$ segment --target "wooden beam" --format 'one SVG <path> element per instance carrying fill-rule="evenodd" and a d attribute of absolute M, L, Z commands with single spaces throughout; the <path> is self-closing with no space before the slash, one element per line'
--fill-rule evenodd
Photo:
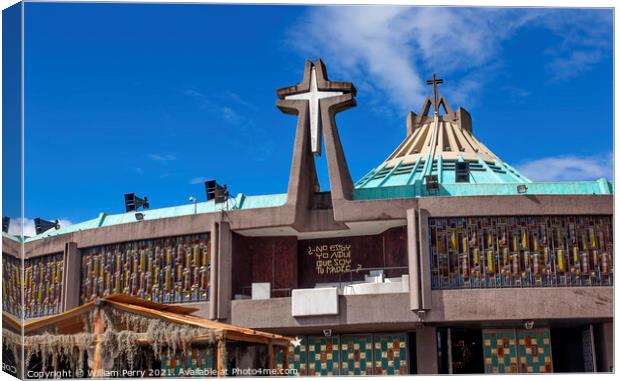
<path fill-rule="evenodd" d="M 94 333 L 96 336 L 96 344 L 94 349 L 93 360 L 93 374 L 95 378 L 101 377 L 103 374 L 102 344 L 100 339 L 100 335 L 104 334 L 105 328 L 104 313 L 103 308 L 97 306 L 97 314 L 96 319 L 94 325 Z"/>
<path fill-rule="evenodd" d="M 283 371 L 283 375 L 287 375 L 286 372 L 288 370 L 289 366 L 289 358 L 288 360 L 289 352 L 289 346 L 286 346 L 282 348 L 283 354 L 283 366 L 282 364 Z"/>
<path fill-rule="evenodd" d="M 224 353 L 226 349 L 225 344 L 226 343 L 225 339 L 221 338 L 219 339 L 217 343 L 216 366 L 217 373 L 217 377 L 223 377 L 227 374 L 225 374 L 226 369 L 226 365 L 224 362 Z"/>
<path fill-rule="evenodd" d="M 269 343 L 271 344 L 268 344 L 268 369 L 275 369 L 275 353 L 273 344 Z"/>

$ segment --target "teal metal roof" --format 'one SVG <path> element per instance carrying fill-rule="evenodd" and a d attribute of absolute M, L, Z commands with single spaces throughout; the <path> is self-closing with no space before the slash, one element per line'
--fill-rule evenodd
<path fill-rule="evenodd" d="M 406 185 L 386 186 L 367 188 L 356 188 L 353 192 L 353 199 L 359 201 L 370 200 L 432 196 L 473 196 L 496 195 L 519 195 L 517 185 L 526 185 L 528 195 L 594 195 L 613 195 L 613 183 L 604 178 L 594 181 L 570 182 L 546 182 L 480 183 L 440 183 L 438 192 L 428 192 L 422 180 L 417 180 L 411 184 Z"/>
<path fill-rule="evenodd" d="M 419 157 L 414 161 L 405 164 L 405 158 L 389 168 L 386 162 L 372 170 L 355 184 L 355 189 L 365 189 L 383 187 L 406 186 L 425 181 L 425 175 L 437 175 L 439 183 L 444 185 L 451 184 L 464 184 L 455 182 L 455 166 L 457 161 L 465 161 L 461 156 L 456 160 L 446 160 L 440 155 L 433 161 L 429 155 L 425 158 Z M 489 164 L 481 158 L 477 160 L 468 160 L 470 171 L 470 184 L 524 183 L 532 182 L 506 163 L 496 160 Z"/>
<path fill-rule="evenodd" d="M 192 204 L 156 209 L 139 210 L 144 216 L 143 220 L 152 220 L 197 214 L 201 214 L 217 212 L 223 210 L 240 210 L 272 207 L 276 207 L 284 205 L 287 198 L 287 194 L 279 194 L 260 196 L 247 196 L 239 193 L 236 197 L 229 199 L 227 203 L 220 203 L 216 204 L 214 200 Z M 61 228 L 57 230 L 50 230 L 36 236 L 26 238 L 25 242 L 31 242 L 43 238 L 102 227 L 130 223 L 136 223 L 135 212 L 129 212 L 120 214 L 112 214 L 101 213 L 97 218 L 86 221 Z"/>

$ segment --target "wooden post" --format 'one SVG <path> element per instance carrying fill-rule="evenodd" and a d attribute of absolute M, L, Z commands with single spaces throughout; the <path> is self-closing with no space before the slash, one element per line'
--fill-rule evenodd
<path fill-rule="evenodd" d="M 95 345 L 93 356 L 93 377 L 98 378 L 103 377 L 103 372 L 102 345 L 101 336 L 105 330 L 104 313 L 103 308 L 97 306 L 97 314 L 96 319 L 94 323 Z"/>
<path fill-rule="evenodd" d="M 226 364 L 224 364 L 224 355 L 225 349 L 226 351 L 225 344 L 226 342 L 224 337 L 220 337 L 217 343 L 217 358 L 216 363 L 217 377 L 221 377 L 225 376 Z"/>
<path fill-rule="evenodd" d="M 290 347 L 286 346 L 282 348 L 283 352 L 283 367 L 282 365 L 283 371 L 283 375 L 287 375 L 287 373 L 286 373 L 289 367 L 289 361 L 288 357 L 289 355 L 289 348 Z"/>
<path fill-rule="evenodd" d="M 275 369 L 275 358 L 274 345 L 271 343 L 269 343 L 268 346 L 268 369 Z"/>

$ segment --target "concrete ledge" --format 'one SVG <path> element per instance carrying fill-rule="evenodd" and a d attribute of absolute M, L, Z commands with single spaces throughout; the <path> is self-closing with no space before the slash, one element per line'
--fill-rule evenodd
<path fill-rule="evenodd" d="M 571 288 L 522 288 L 452 290 L 438 290 L 432 291 L 432 309 L 424 320 L 436 322 L 453 321 L 479 321 L 483 316 L 485 320 L 534 320 L 575 319 L 581 318 L 590 319 L 608 319 L 613 318 L 613 287 L 575 287 Z"/>
<path fill-rule="evenodd" d="M 580 288 L 461 290 L 440 290 L 432 291 L 433 309 L 427 312 L 424 318 L 424 324 L 485 324 L 494 325 L 525 320 L 543 320 L 547 321 L 569 319 L 609 320 L 613 318 L 613 287 L 584 287 Z M 331 316 L 293 317 L 291 313 L 291 298 L 278 298 L 267 300 L 232 300 L 231 323 L 239 326 L 283 332 L 319 332 L 324 328 L 330 328 L 353 331 L 365 329 L 414 329 L 421 321 L 417 315 L 409 309 L 409 293 L 391 293 L 393 294 L 339 295 L 339 314 Z"/>

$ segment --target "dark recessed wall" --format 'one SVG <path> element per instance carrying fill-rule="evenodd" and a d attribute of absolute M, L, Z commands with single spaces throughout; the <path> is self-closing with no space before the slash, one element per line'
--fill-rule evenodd
<path fill-rule="evenodd" d="M 407 273 L 406 232 L 405 227 L 396 227 L 377 235 L 305 240 L 298 240 L 295 236 L 279 237 L 246 237 L 233 233 L 233 250 L 232 283 L 233 295 L 238 294 L 250 295 L 252 282 L 270 282 L 273 290 L 278 290 L 271 296 L 289 296 L 288 290 L 298 288 L 312 288 L 317 283 L 323 283 L 354 280 L 363 280 L 372 268 L 387 268 L 400 267 L 400 269 L 388 269 L 385 274 L 389 277 L 396 277 Z M 316 257 L 308 254 L 309 248 L 324 245 L 350 245 L 350 264 L 352 269 L 363 267 L 359 272 L 340 272 L 333 274 L 319 274 L 316 265 Z"/>

